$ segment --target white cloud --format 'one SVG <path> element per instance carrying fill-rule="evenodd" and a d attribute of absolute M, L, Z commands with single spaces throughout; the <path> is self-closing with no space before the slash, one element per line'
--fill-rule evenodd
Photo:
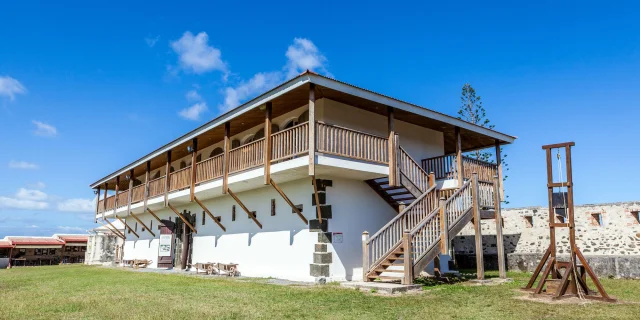
<path fill-rule="evenodd" d="M 31 190 L 23 188 L 20 188 L 16 194 L 16 198 L 24 200 L 28 200 L 41 201 L 45 200 L 48 198 L 47 194 L 41 191 L 37 190 Z"/>
<path fill-rule="evenodd" d="M 194 36 L 191 32 L 186 31 L 181 38 L 170 43 L 171 48 L 179 55 L 179 65 L 184 71 L 200 74 L 215 70 L 221 71 L 227 74 L 227 65 L 221 58 L 221 51 L 207 43 L 209 39 L 206 32 L 201 32 Z"/>
<path fill-rule="evenodd" d="M 155 45 L 159 40 L 160 36 L 157 36 L 153 38 L 147 37 L 145 39 L 146 44 L 150 47 L 154 47 Z"/>
<path fill-rule="evenodd" d="M 39 228 L 39 226 L 35 225 L 29 225 L 24 227 L 28 228 Z"/>
<path fill-rule="evenodd" d="M 203 101 L 203 100 L 199 93 L 195 89 L 187 92 L 186 96 L 185 94 L 186 99 L 190 102 L 199 102 Z"/>
<path fill-rule="evenodd" d="M 10 100 L 14 100 L 16 94 L 25 94 L 27 91 L 25 87 L 17 80 L 9 76 L 0 76 L 0 96 L 4 96 L 9 98 Z"/>
<path fill-rule="evenodd" d="M 31 163 L 24 161 L 15 161 L 13 160 L 9 162 L 9 168 L 18 169 L 38 169 L 39 167 L 37 164 Z"/>
<path fill-rule="evenodd" d="M 247 82 L 241 82 L 238 86 L 225 88 L 224 93 L 224 102 L 221 108 L 223 112 L 238 106 L 241 102 L 246 100 L 249 97 L 253 96 L 279 84 L 282 80 L 282 74 L 279 72 L 272 72 L 268 73 L 260 73 L 256 74 Z"/>
<path fill-rule="evenodd" d="M 0 208 L 24 209 L 25 210 L 41 210 L 46 209 L 50 206 L 47 202 L 31 200 L 22 199 L 18 199 L 0 196 Z"/>
<path fill-rule="evenodd" d="M 95 199 L 81 199 L 78 198 L 74 199 L 69 199 L 58 203 L 57 208 L 59 211 L 70 212 L 93 212 L 95 209 Z"/>
<path fill-rule="evenodd" d="M 288 79 L 293 78 L 308 69 L 333 77 L 326 68 L 327 59 L 319 50 L 312 41 L 304 38 L 295 38 L 293 43 L 288 48 L 285 54 L 287 61 L 281 71 L 265 72 L 257 73 L 248 81 L 241 81 L 238 85 L 226 87 L 223 91 L 224 101 L 220 106 L 220 111 L 224 112 L 236 107 L 245 101 L 254 96 L 274 87 Z"/>
<path fill-rule="evenodd" d="M 80 227 L 62 226 L 58 226 L 55 228 L 61 231 L 68 232 L 72 231 L 83 232 L 87 229 L 85 229 Z"/>
<path fill-rule="evenodd" d="M 34 189 L 44 189 L 46 186 L 47 185 L 43 182 L 39 181 L 31 184 L 27 184 L 27 187 Z"/>
<path fill-rule="evenodd" d="M 196 121 L 200 119 L 200 114 L 208 110 L 207 104 L 204 102 L 198 102 L 187 108 L 183 109 L 179 111 L 179 115 L 184 118 L 189 120 L 193 120 Z"/>
<path fill-rule="evenodd" d="M 33 120 L 32 123 L 36 126 L 36 130 L 34 132 L 35 135 L 48 137 L 52 137 L 57 135 L 57 129 L 53 126 L 40 121 Z"/>
<path fill-rule="evenodd" d="M 327 61 L 326 57 L 321 53 L 312 41 L 304 38 L 295 38 L 293 44 L 288 47 L 286 54 L 285 54 L 288 60 L 284 70 L 287 72 L 287 79 L 293 78 L 306 70 L 314 70 L 330 76 L 332 76 L 326 69 L 325 65 Z"/>

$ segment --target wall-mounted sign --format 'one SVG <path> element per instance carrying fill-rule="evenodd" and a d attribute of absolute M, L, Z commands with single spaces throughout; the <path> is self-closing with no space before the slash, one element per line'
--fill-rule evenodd
<path fill-rule="evenodd" d="M 332 235 L 332 243 L 343 243 L 343 233 L 341 232 L 333 232 Z"/>
<path fill-rule="evenodd" d="M 165 256 L 171 256 L 172 235 L 160 235 L 159 244 L 159 254 L 158 254 L 160 257 Z"/>

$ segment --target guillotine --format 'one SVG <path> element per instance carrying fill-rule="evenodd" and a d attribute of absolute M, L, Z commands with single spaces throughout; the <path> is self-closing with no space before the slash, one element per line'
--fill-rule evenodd
<path fill-rule="evenodd" d="M 523 289 L 533 291 L 534 296 L 543 294 L 550 295 L 555 299 L 567 297 L 577 297 L 612 302 L 617 301 L 608 295 L 580 250 L 576 245 L 574 213 L 572 167 L 571 152 L 571 147 L 575 146 L 574 141 L 542 146 L 546 153 L 548 198 L 549 208 L 549 222 L 550 244 L 528 283 Z M 569 256 L 569 261 L 560 261 L 556 254 L 556 228 L 568 228 L 570 249 Z M 554 182 L 552 150 L 557 150 L 558 172 L 558 181 Z M 562 172 L 561 150 L 564 149 L 565 157 L 566 181 L 563 177 Z M 597 289 L 597 292 L 589 290 L 587 283 L 587 274 Z M 542 276 L 535 288 L 533 286 L 543 268 Z M 556 215 L 563 217 L 563 221 L 556 221 Z M 560 192 L 553 192 L 556 188 Z"/>

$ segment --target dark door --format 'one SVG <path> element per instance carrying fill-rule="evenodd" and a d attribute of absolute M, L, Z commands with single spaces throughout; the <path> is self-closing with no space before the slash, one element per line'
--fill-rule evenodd
<path fill-rule="evenodd" d="M 171 268 L 175 265 L 173 264 L 174 258 L 175 240 L 174 227 L 175 227 L 174 223 L 168 220 L 161 220 L 162 224 L 160 230 L 160 240 L 158 256 L 158 268 Z"/>

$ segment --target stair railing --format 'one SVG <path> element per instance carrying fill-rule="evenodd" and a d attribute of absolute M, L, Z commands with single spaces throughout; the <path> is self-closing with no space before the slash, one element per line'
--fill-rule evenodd
<path fill-rule="evenodd" d="M 400 172 L 417 187 L 421 192 L 425 192 L 429 187 L 429 175 L 401 146 L 399 149 L 400 151 L 398 156 L 399 160 Z"/>
<path fill-rule="evenodd" d="M 455 223 L 473 207 L 473 194 L 472 181 L 468 181 L 444 202 L 431 211 L 429 215 L 411 230 L 410 234 L 412 254 L 411 255 L 412 265 L 419 261 L 423 256 L 427 254 L 442 236 L 443 229 L 449 230 Z"/>
<path fill-rule="evenodd" d="M 432 210 L 438 206 L 436 185 L 435 184 L 429 188 L 419 197 L 372 236 L 365 241 L 365 251 L 363 255 L 363 259 L 365 274 L 376 268 L 379 264 L 401 244 L 404 231 L 414 229 L 412 228 L 421 222 Z"/>

